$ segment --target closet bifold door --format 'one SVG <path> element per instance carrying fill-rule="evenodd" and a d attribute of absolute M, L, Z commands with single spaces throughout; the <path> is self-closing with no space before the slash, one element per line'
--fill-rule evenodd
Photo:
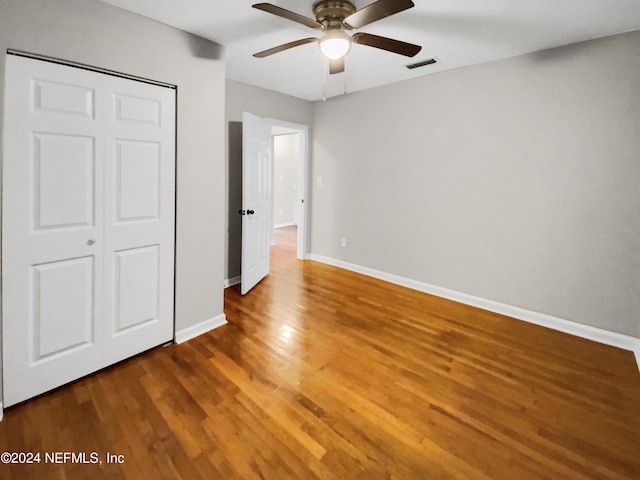
<path fill-rule="evenodd" d="M 109 186 L 105 191 L 105 333 L 105 357 L 110 364 L 173 339 L 175 179 L 175 90 L 113 77 L 106 95 L 108 116 L 105 122 L 105 173 Z"/>
<path fill-rule="evenodd" d="M 45 392 L 173 338 L 173 289 L 175 130 L 175 92 L 171 89 L 49 62 L 11 55 L 7 55 L 4 136 L 2 228 L 2 313 L 4 406 L 9 406 Z"/>

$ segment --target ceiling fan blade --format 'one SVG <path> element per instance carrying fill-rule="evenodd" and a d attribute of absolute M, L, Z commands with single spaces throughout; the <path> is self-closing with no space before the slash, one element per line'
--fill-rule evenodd
<path fill-rule="evenodd" d="M 414 56 L 421 50 L 421 46 L 385 37 L 364 33 L 357 33 L 352 36 L 353 43 L 369 46 L 380 49 L 410 57 Z"/>
<path fill-rule="evenodd" d="M 358 29 L 371 23 L 413 7 L 414 3 L 410 0 L 378 0 L 378 1 L 362 8 L 349 16 L 343 21 L 354 29 Z"/>
<path fill-rule="evenodd" d="M 313 19 L 304 16 L 269 3 L 259 3 L 252 5 L 252 7 L 275 15 L 304 25 L 311 28 L 320 30 L 322 29 L 322 25 Z"/>
<path fill-rule="evenodd" d="M 331 59 L 329 61 L 329 68 L 330 74 L 336 74 L 344 72 L 345 68 L 345 56 L 335 60 Z"/>
<path fill-rule="evenodd" d="M 254 54 L 253 56 L 257 58 L 262 58 L 302 45 L 309 43 L 316 42 L 318 39 L 314 37 L 310 37 L 308 38 L 302 39 L 280 45 L 260 52 Z"/>

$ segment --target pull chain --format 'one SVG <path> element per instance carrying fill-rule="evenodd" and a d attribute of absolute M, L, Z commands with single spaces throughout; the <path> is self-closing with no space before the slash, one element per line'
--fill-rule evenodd
<path fill-rule="evenodd" d="M 347 93 L 347 78 L 346 71 L 347 73 L 346 64 L 346 54 L 343 60 L 344 64 L 343 79 L 344 82 L 343 87 L 343 94 L 346 95 Z"/>
<path fill-rule="evenodd" d="M 326 98 L 327 84 L 327 73 L 329 69 L 329 66 L 327 57 L 323 56 L 323 93 L 322 100 L 326 102 L 327 96 Z M 343 79 L 343 94 L 346 95 L 347 93 L 347 86 L 346 63 L 346 56 L 343 60 L 344 64 Z"/>
<path fill-rule="evenodd" d="M 327 57 L 323 55 L 323 93 L 322 100 L 326 102 L 326 92 L 327 76 L 327 72 L 328 66 Z"/>

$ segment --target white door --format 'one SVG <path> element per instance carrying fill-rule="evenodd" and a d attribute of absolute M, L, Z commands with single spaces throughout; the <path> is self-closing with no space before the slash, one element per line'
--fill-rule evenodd
<path fill-rule="evenodd" d="M 105 223 L 104 227 L 105 277 L 109 284 L 105 291 L 105 359 L 111 364 L 173 339 L 175 204 L 175 90 L 116 77 L 108 77 L 110 86 L 108 90 L 110 98 L 105 123 Z"/>
<path fill-rule="evenodd" d="M 8 55 L 6 72 L 3 180 L 2 294 L 4 405 L 9 406 L 49 390 L 166 341 L 173 337 L 174 139 L 174 92 L 170 89 L 47 62 Z"/>
<path fill-rule="evenodd" d="M 243 111 L 243 159 L 242 228 L 241 289 L 243 296 L 270 272 L 270 243 L 272 226 L 271 217 L 272 165 L 272 141 L 270 123 L 264 119 Z"/>

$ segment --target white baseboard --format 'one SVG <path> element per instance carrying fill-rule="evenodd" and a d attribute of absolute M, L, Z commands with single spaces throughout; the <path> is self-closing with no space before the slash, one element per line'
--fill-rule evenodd
<path fill-rule="evenodd" d="M 294 226 L 298 224 L 295 222 L 288 222 L 286 223 L 276 224 L 275 223 L 274 228 L 281 228 L 285 227 Z"/>
<path fill-rule="evenodd" d="M 315 254 L 310 254 L 309 259 L 341 268 L 416 290 L 507 316 L 594 341 L 634 352 L 639 371 L 640 369 L 640 339 L 544 314 L 459 292 L 362 266 Z"/>
<path fill-rule="evenodd" d="M 224 287 L 225 289 L 230 287 L 241 283 L 241 276 L 237 276 L 229 279 L 224 280 Z"/>
<path fill-rule="evenodd" d="M 175 332 L 174 340 L 178 344 L 183 343 L 202 334 L 206 333 L 212 330 L 228 323 L 224 313 L 193 326 Z"/>
<path fill-rule="evenodd" d="M 3 417 L 3 405 L 1 401 L 0 403 L 0 422 L 2 421 Z"/>

